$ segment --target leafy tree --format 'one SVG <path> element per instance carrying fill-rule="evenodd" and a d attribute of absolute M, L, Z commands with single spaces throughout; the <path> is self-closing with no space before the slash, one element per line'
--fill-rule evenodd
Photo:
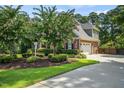
<path fill-rule="evenodd" d="M 89 22 L 88 17 L 89 16 L 82 16 L 82 20 L 81 23 L 88 23 Z"/>
<path fill-rule="evenodd" d="M 72 37 L 74 33 L 73 34 L 73 30 L 75 27 L 75 22 L 76 24 L 74 17 L 74 10 L 69 10 L 66 12 L 61 12 L 59 13 L 55 10 L 57 10 L 56 6 L 52 7 L 46 7 L 40 6 L 40 9 L 37 8 L 33 9 L 38 11 L 34 13 L 40 20 L 40 25 L 41 23 L 40 29 L 42 30 L 41 33 L 42 31 L 42 36 L 47 42 L 47 49 L 49 44 L 49 47 L 53 47 L 54 53 L 54 55 L 57 48 L 57 46 L 61 45 L 62 44 L 67 40 L 71 38 L 72 38 Z"/>
<path fill-rule="evenodd" d="M 24 21 L 22 16 L 25 16 L 25 12 L 21 11 L 21 7 L 23 7 L 19 5 L 19 7 L 18 5 L 15 9 L 13 6 L 1 6 L 0 9 L 0 37 L 1 43 L 0 41 L 1 45 L 2 45 L 6 46 L 10 51 L 11 54 L 15 53 L 16 45 L 16 43 L 20 42 L 19 41 L 19 37 L 21 37 L 22 33 L 22 29 L 21 31 Z"/>
<path fill-rule="evenodd" d="M 123 21 L 119 21 L 120 19 L 123 20 L 120 18 L 123 18 L 123 15 L 120 15 L 124 13 L 123 12 L 124 6 L 117 6 L 116 8 L 111 10 L 106 13 L 108 14 L 101 13 L 100 15 L 99 13 L 99 18 L 98 22 L 99 22 L 100 35 L 101 45 L 105 45 L 103 44 L 109 45 L 109 47 L 112 47 L 119 48 L 123 46 L 123 43 L 121 43 L 122 41 L 123 40 L 122 36 L 124 32 L 123 31 Z M 118 40 L 121 39 L 122 39 L 122 40 Z"/>
<path fill-rule="evenodd" d="M 98 21 L 98 17 L 97 13 L 93 12 L 91 12 L 88 17 L 89 21 L 94 25 L 97 25 Z"/>
<path fill-rule="evenodd" d="M 77 21 L 81 23 L 85 23 L 89 22 L 88 17 L 87 16 L 83 16 L 80 14 L 75 14 L 75 17 Z"/>

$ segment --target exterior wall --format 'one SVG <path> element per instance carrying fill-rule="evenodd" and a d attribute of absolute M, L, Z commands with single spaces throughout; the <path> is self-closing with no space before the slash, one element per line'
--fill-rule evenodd
<path fill-rule="evenodd" d="M 91 53 L 93 54 L 97 54 L 98 52 L 98 42 L 96 41 L 89 41 L 76 39 L 72 42 L 72 49 L 79 49 L 80 47 L 79 46 L 79 42 L 81 46 L 82 43 L 91 43 Z M 65 49 L 68 49 L 68 45 L 69 44 L 65 43 Z"/>
<path fill-rule="evenodd" d="M 79 49 L 79 39 L 75 39 L 73 42 L 73 49 Z"/>
<path fill-rule="evenodd" d="M 92 52 L 93 54 L 97 54 L 98 52 L 98 42 L 92 42 Z"/>
<path fill-rule="evenodd" d="M 99 39 L 99 33 L 97 31 L 93 31 L 93 38 L 98 39 Z"/>
<path fill-rule="evenodd" d="M 74 40 L 71 45 L 72 45 L 72 49 L 79 49 L 79 39 L 74 39 Z M 67 49 L 68 49 L 68 43 L 67 41 L 64 45 L 64 48 Z"/>

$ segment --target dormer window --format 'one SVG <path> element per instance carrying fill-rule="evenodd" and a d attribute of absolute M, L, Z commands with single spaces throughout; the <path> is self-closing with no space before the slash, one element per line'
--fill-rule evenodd
<path fill-rule="evenodd" d="M 92 29 L 84 29 L 84 30 L 87 34 L 88 35 L 91 37 L 92 37 Z"/>

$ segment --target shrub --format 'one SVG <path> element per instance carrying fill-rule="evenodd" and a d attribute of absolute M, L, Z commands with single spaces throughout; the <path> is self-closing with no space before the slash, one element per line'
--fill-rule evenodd
<path fill-rule="evenodd" d="M 35 54 L 39 57 L 44 57 L 44 54 L 40 53 Z"/>
<path fill-rule="evenodd" d="M 28 49 L 27 52 L 27 54 L 33 54 L 32 49 Z"/>
<path fill-rule="evenodd" d="M 82 56 L 78 54 L 79 55 L 75 55 L 75 58 L 82 58 Z"/>
<path fill-rule="evenodd" d="M 0 62 L 3 63 L 7 63 L 13 60 L 14 60 L 14 56 L 0 56 Z"/>
<path fill-rule="evenodd" d="M 86 58 L 86 55 L 84 54 L 79 54 L 74 56 L 76 57 L 74 58 Z"/>
<path fill-rule="evenodd" d="M 35 60 L 41 59 L 39 57 L 35 56 L 31 56 L 27 58 L 27 62 L 31 63 L 37 61 Z"/>
<path fill-rule="evenodd" d="M 69 54 L 78 54 L 78 50 L 74 49 L 68 49 L 64 51 L 66 52 L 64 53 Z"/>
<path fill-rule="evenodd" d="M 15 54 L 14 57 L 17 58 L 23 58 L 22 54 Z"/>
<path fill-rule="evenodd" d="M 86 55 L 84 54 L 79 54 L 83 57 L 81 58 L 86 58 Z"/>
<path fill-rule="evenodd" d="M 47 56 L 51 53 L 53 53 L 53 49 L 45 49 L 44 52 L 45 56 Z"/>
<path fill-rule="evenodd" d="M 68 58 L 68 62 L 77 62 L 78 60 L 78 58 Z"/>
<path fill-rule="evenodd" d="M 33 55 L 31 54 L 24 53 L 21 55 L 25 58 L 27 58 Z"/>
<path fill-rule="evenodd" d="M 53 54 L 49 54 L 48 57 L 49 59 L 53 57 L 54 55 Z"/>
<path fill-rule="evenodd" d="M 73 54 L 68 54 L 68 58 L 74 58 L 76 56 Z"/>
<path fill-rule="evenodd" d="M 60 49 L 55 52 L 58 54 L 79 54 L 79 51 L 76 49 Z M 53 53 L 53 49 L 41 49 L 37 51 L 43 51 L 41 52 L 45 54 L 45 56 L 47 56 L 51 53 Z"/>
<path fill-rule="evenodd" d="M 40 48 L 36 50 L 38 51 L 36 52 L 40 52 L 43 53 L 45 50 L 45 48 Z"/>
<path fill-rule="evenodd" d="M 60 62 L 67 61 L 67 55 L 66 54 L 62 54 L 54 55 L 51 54 L 47 57 L 49 57 L 50 61 L 55 62 Z"/>
<path fill-rule="evenodd" d="M 59 49 L 61 50 L 57 50 L 58 55 L 59 53 L 68 54 L 79 54 L 79 51 L 76 49 Z"/>
<path fill-rule="evenodd" d="M 31 49 L 28 49 L 27 52 L 22 54 L 23 57 L 27 58 L 31 56 L 32 56 L 33 53 Z"/>

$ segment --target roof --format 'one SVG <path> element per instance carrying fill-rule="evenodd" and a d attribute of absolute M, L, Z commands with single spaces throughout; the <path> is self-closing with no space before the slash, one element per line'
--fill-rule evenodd
<path fill-rule="evenodd" d="M 82 24 L 78 22 L 79 25 L 77 25 L 77 29 L 74 30 L 74 32 L 76 34 L 76 36 L 78 36 L 80 39 L 82 39 L 82 40 L 87 40 L 87 41 L 99 41 L 99 39 L 95 39 L 96 38 L 90 37 L 89 35 L 87 35 L 87 33 L 85 32 L 83 27 L 84 27 L 84 25 L 82 26 Z M 85 26 L 88 26 L 88 25 L 85 25 Z M 86 27 L 89 28 L 89 27 Z M 90 27 L 91 27 L 91 26 Z"/>
<path fill-rule="evenodd" d="M 82 24 L 80 23 L 83 29 L 94 29 L 94 31 L 98 31 L 99 33 L 99 29 L 91 23 L 86 23 Z"/>
<path fill-rule="evenodd" d="M 93 29 L 95 27 L 90 23 L 84 23 L 86 24 L 81 24 L 82 28 L 85 29 Z"/>

